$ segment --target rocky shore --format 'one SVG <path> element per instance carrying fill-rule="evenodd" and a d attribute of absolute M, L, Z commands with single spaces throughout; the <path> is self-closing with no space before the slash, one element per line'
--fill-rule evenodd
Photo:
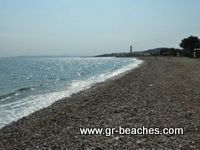
<path fill-rule="evenodd" d="M 200 69 L 200 61 L 187 58 L 147 57 L 143 58 L 144 62 L 140 67 L 118 78 L 98 84 L 87 90 L 74 95 L 72 97 L 63 99 L 58 101 L 51 106 L 43 109 L 8 125 L 0 130 L 0 150 L 19 149 L 78 149 L 87 150 L 94 149 L 98 150 L 109 149 L 160 149 L 200 149 Z M 111 136 L 99 135 L 81 135 L 79 128 L 109 128 L 117 128 L 120 126 L 126 128 L 145 127 L 172 128 L 184 128 L 184 135 L 123 135 L 115 134 Z"/>

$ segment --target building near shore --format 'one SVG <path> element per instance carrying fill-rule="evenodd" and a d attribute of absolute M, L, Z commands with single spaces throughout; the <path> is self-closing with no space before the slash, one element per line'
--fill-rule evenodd
<path fill-rule="evenodd" d="M 200 58 L 200 48 L 196 48 L 198 49 L 194 49 L 193 56 L 195 58 Z"/>

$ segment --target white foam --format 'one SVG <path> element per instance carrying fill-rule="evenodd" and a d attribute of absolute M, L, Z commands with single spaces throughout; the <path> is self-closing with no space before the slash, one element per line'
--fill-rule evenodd
<path fill-rule="evenodd" d="M 117 70 L 96 76 L 90 78 L 86 80 L 76 80 L 71 83 L 71 85 L 67 87 L 64 91 L 49 93 L 41 95 L 27 97 L 19 101 L 16 101 L 8 104 L 4 104 L 0 106 L 0 128 L 8 124 L 32 113 L 42 108 L 48 107 L 49 106 L 56 101 L 63 98 L 68 97 L 73 94 L 89 88 L 96 83 L 102 82 L 108 79 L 125 72 L 132 69 L 136 68 L 138 65 L 142 63 L 142 60 L 133 59 L 133 63 L 127 66 L 125 66 Z"/>

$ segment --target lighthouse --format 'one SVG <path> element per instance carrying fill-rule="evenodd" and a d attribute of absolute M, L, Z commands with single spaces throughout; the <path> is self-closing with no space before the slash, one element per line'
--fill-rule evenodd
<path fill-rule="evenodd" d="M 130 45 L 130 53 L 132 53 L 132 45 Z"/>

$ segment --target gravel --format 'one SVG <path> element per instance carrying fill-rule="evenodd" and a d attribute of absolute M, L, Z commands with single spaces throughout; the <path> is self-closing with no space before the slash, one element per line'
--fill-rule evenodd
<path fill-rule="evenodd" d="M 200 149 L 200 69 L 200 61 L 188 58 L 168 57 L 141 57 L 144 63 L 139 67 L 125 74 L 118 77 L 96 85 L 89 89 L 64 99 L 58 101 L 46 108 L 40 110 L 30 115 L 8 125 L 0 130 L 0 149 L 58 149 L 62 150 L 75 149 L 90 150 L 94 149 L 98 150 L 109 149 L 194 149 Z M 111 136 L 99 135 L 81 135 L 79 128 L 93 127 L 100 128 L 117 128 L 120 126 L 126 128 L 144 127 L 175 128 L 179 127 L 184 128 L 184 135 L 123 135 L 115 134 Z"/>

